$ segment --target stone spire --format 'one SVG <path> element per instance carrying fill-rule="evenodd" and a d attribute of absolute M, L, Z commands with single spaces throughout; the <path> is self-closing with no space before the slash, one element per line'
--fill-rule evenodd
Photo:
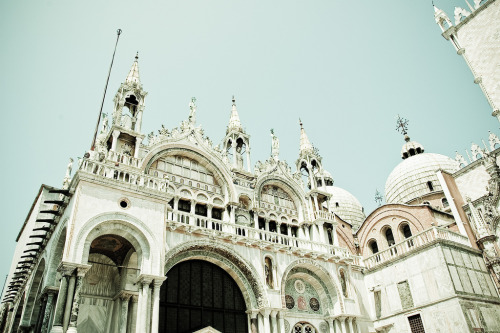
<path fill-rule="evenodd" d="M 133 83 L 140 84 L 139 70 L 138 65 L 138 51 L 135 57 L 135 60 L 125 81 L 127 83 Z"/>
<path fill-rule="evenodd" d="M 226 133 L 226 134 L 233 130 L 236 131 L 240 132 L 244 132 L 243 130 L 237 110 L 235 102 L 235 98 L 233 95 L 232 100 L 232 105 L 230 118 Z"/>
<path fill-rule="evenodd" d="M 301 154 L 309 152 L 314 152 L 314 148 L 310 141 L 309 140 L 307 135 L 303 127 L 303 124 L 301 120 L 299 118 L 300 128 L 301 126 L 300 143 L 300 152 Z"/>

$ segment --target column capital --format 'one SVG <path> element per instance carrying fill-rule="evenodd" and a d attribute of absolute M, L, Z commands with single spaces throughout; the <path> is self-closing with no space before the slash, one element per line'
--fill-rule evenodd
<path fill-rule="evenodd" d="M 47 286 L 43 289 L 42 294 L 48 294 L 46 295 L 53 294 L 58 294 L 59 290 L 59 288 L 54 286 Z"/>
<path fill-rule="evenodd" d="M 208 209 L 212 209 L 214 206 L 214 205 L 210 203 L 206 203 L 208 204 L 206 205 Z"/>
<path fill-rule="evenodd" d="M 76 269 L 76 273 L 78 277 L 84 277 L 87 272 L 89 271 L 92 266 L 93 265 L 83 264 L 79 264 Z"/>
<path fill-rule="evenodd" d="M 115 129 L 114 131 L 113 129 L 112 135 L 117 137 L 118 136 L 119 136 L 121 132 L 119 130 Z"/>
<path fill-rule="evenodd" d="M 161 277 L 155 277 L 153 283 L 154 283 L 154 287 L 157 288 L 161 287 L 163 283 L 167 278 L 168 277 L 165 276 Z"/>
<path fill-rule="evenodd" d="M 145 274 L 140 274 L 136 280 L 136 283 L 140 283 L 144 285 L 146 284 L 148 285 L 152 283 L 154 280 L 155 284 L 157 281 L 162 283 L 166 278 L 165 276 L 160 276 Z"/>
<path fill-rule="evenodd" d="M 260 313 L 264 316 L 269 316 L 271 312 L 271 309 L 260 309 Z"/>
<path fill-rule="evenodd" d="M 137 293 L 132 291 L 127 290 L 123 290 L 119 292 L 114 298 L 115 299 L 119 298 L 123 301 L 127 301 L 133 297 L 133 296 L 137 295 Z"/>
<path fill-rule="evenodd" d="M 61 262 L 58 267 L 57 270 L 59 273 L 60 271 L 63 276 L 71 276 L 74 272 L 78 266 L 80 264 L 74 263 L 61 261 Z"/>
<path fill-rule="evenodd" d="M 251 309 L 253 310 L 247 310 L 246 313 L 250 315 L 251 319 L 256 319 L 260 311 L 256 309 Z"/>

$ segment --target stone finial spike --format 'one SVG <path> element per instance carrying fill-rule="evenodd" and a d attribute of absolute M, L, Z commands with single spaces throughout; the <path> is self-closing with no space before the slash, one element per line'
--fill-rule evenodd
<path fill-rule="evenodd" d="M 133 83 L 140 84 L 140 80 L 138 64 L 138 51 L 135 57 L 135 60 L 129 72 L 125 81 L 127 83 Z"/>
<path fill-rule="evenodd" d="M 299 118 L 301 128 L 300 139 L 300 152 L 312 151 L 313 152 L 314 151 L 314 147 L 313 146 L 309 140 L 304 128 L 303 125 L 302 120 L 301 122 Z"/>
<path fill-rule="evenodd" d="M 233 94 L 232 99 L 232 104 L 230 118 L 226 133 L 228 133 L 232 130 L 243 132 L 243 130 L 239 116 L 236 106 L 235 97 Z"/>

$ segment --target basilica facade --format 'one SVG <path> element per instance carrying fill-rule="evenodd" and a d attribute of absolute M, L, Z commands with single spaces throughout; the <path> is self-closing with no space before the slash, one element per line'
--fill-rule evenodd
<path fill-rule="evenodd" d="M 137 56 L 128 75 L 115 94 L 113 110 L 101 118 L 101 126 L 92 149 L 76 162 L 71 159 L 61 187 L 42 185 L 17 238 L 17 245 L 0 308 L 0 332 L 160 333 L 215 332 L 241 333 L 500 332 L 500 250 L 499 246 L 500 226 L 500 139 L 492 132 L 484 149 L 474 144 L 468 160 L 458 153 L 455 159 L 439 154 L 426 152 L 423 146 L 409 137 L 404 119 L 398 123 L 405 139 L 401 151 L 402 160 L 387 178 L 385 192 L 386 203 L 367 215 L 358 200 L 346 190 L 335 186 L 332 176 L 323 166 L 323 157 L 308 139 L 304 123 L 296 127 L 300 150 L 294 166 L 281 159 L 279 139 L 271 130 L 269 159 L 252 164 L 249 135 L 242 126 L 234 97 L 228 107 L 229 119 L 223 142 L 215 145 L 196 121 L 196 101 L 193 97 L 186 111 L 186 118 L 177 128 L 160 127 L 156 133 L 144 134 L 141 130 L 147 94 L 140 79 Z M 490 15 L 498 19 L 499 1 L 477 1 L 474 15 Z M 442 26 L 446 14 L 436 8 L 436 21 Z M 474 18 L 472 14 L 458 17 L 462 27 Z M 452 36 L 453 26 L 444 29 L 446 37 Z"/>

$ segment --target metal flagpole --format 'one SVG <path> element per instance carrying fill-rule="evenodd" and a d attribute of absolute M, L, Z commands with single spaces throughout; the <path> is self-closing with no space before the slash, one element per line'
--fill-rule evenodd
<path fill-rule="evenodd" d="M 116 50 L 120 35 L 121 35 L 122 31 L 123 30 L 119 29 L 117 31 L 117 37 L 113 54 L 112 59 L 109 70 L 103 95 L 103 97 L 100 109 L 99 115 L 97 121 L 93 138 L 91 146 L 91 150 L 92 152 L 95 148 L 95 144 L 99 125 L 102 114 L 102 111 L 105 99 L 107 89 L 112 68 L 116 51 Z"/>

